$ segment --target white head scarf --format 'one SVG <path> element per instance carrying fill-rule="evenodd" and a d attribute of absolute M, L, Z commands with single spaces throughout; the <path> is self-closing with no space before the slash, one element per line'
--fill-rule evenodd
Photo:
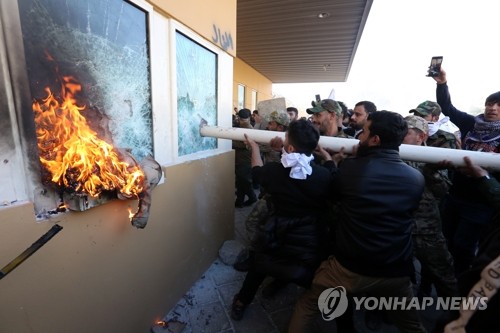
<path fill-rule="evenodd" d="M 312 168 L 310 162 L 314 159 L 313 155 L 307 157 L 305 154 L 295 153 L 287 153 L 283 147 L 282 151 L 281 164 L 286 168 L 291 167 L 290 177 L 294 179 L 306 179 L 308 175 L 312 175 Z"/>
<path fill-rule="evenodd" d="M 437 132 L 440 129 L 451 133 L 456 134 L 459 130 L 457 126 L 451 122 L 449 117 L 445 116 L 436 122 L 430 122 L 428 123 L 429 131 L 429 136 L 431 136 Z"/>

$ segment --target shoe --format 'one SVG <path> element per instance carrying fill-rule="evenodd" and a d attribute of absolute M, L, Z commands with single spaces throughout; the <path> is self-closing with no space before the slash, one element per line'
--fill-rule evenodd
<path fill-rule="evenodd" d="M 251 267 L 252 267 L 254 259 L 254 252 L 252 251 L 250 251 L 249 255 L 245 260 L 235 263 L 233 266 L 234 269 L 241 272 L 248 272 Z"/>
<path fill-rule="evenodd" d="M 231 318 L 236 321 L 238 321 L 242 319 L 246 308 L 246 305 L 238 299 L 239 294 L 236 294 L 233 299 L 233 302 L 231 308 Z"/>
<path fill-rule="evenodd" d="M 276 279 L 272 279 L 274 280 L 262 289 L 262 297 L 266 299 L 268 299 L 272 298 L 281 290 L 287 286 L 287 283 L 282 280 Z"/>
<path fill-rule="evenodd" d="M 254 199 L 249 199 L 244 202 L 243 205 L 246 206 L 250 206 L 256 202 L 257 202 L 257 198 L 252 198 Z"/>

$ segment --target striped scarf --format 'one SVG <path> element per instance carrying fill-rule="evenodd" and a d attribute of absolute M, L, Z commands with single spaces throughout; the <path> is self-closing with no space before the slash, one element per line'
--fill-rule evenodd
<path fill-rule="evenodd" d="M 470 131 L 467 134 L 464 141 L 464 149 L 474 151 L 491 152 L 500 153 L 500 121 L 491 121 L 489 122 L 484 120 L 484 115 L 480 115 L 475 117 L 475 121 L 474 128 Z"/>

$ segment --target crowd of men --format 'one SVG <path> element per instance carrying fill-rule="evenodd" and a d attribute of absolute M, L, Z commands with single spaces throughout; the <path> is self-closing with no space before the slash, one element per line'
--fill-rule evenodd
<path fill-rule="evenodd" d="M 317 301 L 325 290 L 341 286 L 349 297 L 363 295 L 411 300 L 415 297 L 433 297 L 433 286 L 438 297 L 487 296 L 487 308 L 479 311 L 448 311 L 435 325 L 434 332 L 487 332 L 500 324 L 495 316 L 500 308 L 500 297 L 492 297 L 500 285 L 500 173 L 482 168 L 468 157 L 464 158 L 465 166 L 456 166 L 445 160 L 434 164 L 402 160 L 399 154 L 400 144 L 500 153 L 500 91 L 486 97 L 484 114 L 474 116 L 458 110 L 451 101 L 445 72 L 442 68 L 436 80 L 436 101 L 425 101 L 409 111 L 406 117 L 394 112 L 379 110 L 371 101 L 359 101 L 351 111 L 344 103 L 328 99 L 313 102 L 307 110 L 310 119 L 298 119 L 298 110 L 292 107 L 272 112 L 262 119 L 258 111 L 238 110 L 234 126 L 263 129 L 285 132 L 285 141 L 278 136 L 268 144 L 257 144 L 249 134 L 244 142 L 232 142 L 236 153 L 236 207 L 255 205 L 247 220 L 249 257 L 235 265 L 236 269 L 248 272 L 241 289 L 233 298 L 232 319 L 240 320 L 266 276 L 274 277 L 274 281 L 263 289 L 263 295 L 270 297 L 289 282 L 305 287 L 305 291 L 298 301 L 289 325 L 289 332 L 314 332 L 314 321 L 320 314 Z M 417 309 L 385 311 L 384 318 L 404 332 L 426 332 Z M 320 135 L 325 136 L 359 139 L 355 151 L 333 152 L 318 145 Z M 336 319 L 338 332 L 355 332 L 350 301 L 346 313 Z M 251 184 L 259 184 L 260 194 L 258 199 Z M 416 278 L 415 261 L 420 263 L 418 284 Z M 457 131 L 449 131 L 449 123 L 456 124 Z M 414 295 L 415 284 L 418 292 Z"/>

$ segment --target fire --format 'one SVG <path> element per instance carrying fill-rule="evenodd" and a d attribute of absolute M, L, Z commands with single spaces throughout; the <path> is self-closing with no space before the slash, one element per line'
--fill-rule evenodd
<path fill-rule="evenodd" d="M 71 189 L 78 193 L 85 193 L 97 198 L 102 191 L 118 191 L 126 197 L 137 197 L 143 189 L 144 174 L 138 166 L 133 166 L 123 161 L 118 151 L 110 144 L 98 138 L 96 132 L 91 129 L 81 112 L 85 110 L 85 106 L 78 106 L 75 96 L 81 90 L 81 86 L 73 77 L 64 77 L 60 97 L 56 97 L 48 87 L 45 90 L 48 96 L 40 102 L 34 100 L 33 107 L 41 164 L 50 174 L 52 183 Z"/>
<path fill-rule="evenodd" d="M 134 217 L 135 213 L 136 212 L 133 212 L 131 208 L 128 208 L 128 216 L 130 220 Z"/>
<path fill-rule="evenodd" d="M 167 327 L 168 325 L 168 323 L 166 321 L 162 320 L 156 320 L 155 322 L 155 326 L 156 325 L 160 327 Z"/>

